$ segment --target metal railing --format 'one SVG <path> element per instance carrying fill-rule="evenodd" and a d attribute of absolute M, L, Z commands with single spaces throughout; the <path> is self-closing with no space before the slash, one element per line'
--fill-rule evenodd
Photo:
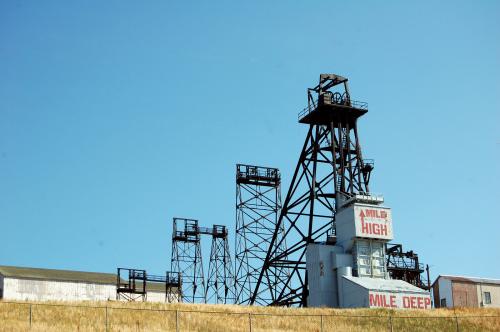
<path fill-rule="evenodd" d="M 301 331 L 305 330 L 328 331 L 362 330 L 373 331 L 408 331 L 412 330 L 441 331 L 496 330 L 500 325 L 500 315 L 457 315 L 455 311 L 449 310 L 449 315 L 437 316 L 428 316 L 404 315 L 402 311 L 387 311 L 383 313 L 375 310 L 373 315 L 360 315 L 333 312 L 329 314 L 283 313 L 285 314 L 243 311 L 239 312 L 235 311 L 200 310 L 176 308 L 169 309 L 155 308 L 137 308 L 114 306 L 92 306 L 88 305 L 18 302 L 0 301 L 0 331 L 18 330 L 59 331 L 63 330 L 86 331 L 120 331 L 124 330 L 145 331 L 153 330 L 170 331 L 203 331 L 207 330 L 222 331 L 245 331 L 268 330 Z"/>
<path fill-rule="evenodd" d="M 335 105 L 344 106 L 350 107 L 363 110 L 368 110 L 368 104 L 367 102 L 357 101 L 349 99 L 347 99 L 347 100 L 339 102 L 331 101 L 331 104 Z M 314 102 L 307 106 L 301 111 L 300 111 L 298 115 L 298 119 L 299 121 L 303 118 L 316 110 L 318 103 L 316 99 Z"/>
<path fill-rule="evenodd" d="M 272 168 L 257 166 L 238 164 L 237 167 L 237 179 L 260 179 L 272 181 L 279 181 L 280 175 L 279 170 L 275 168 Z"/>

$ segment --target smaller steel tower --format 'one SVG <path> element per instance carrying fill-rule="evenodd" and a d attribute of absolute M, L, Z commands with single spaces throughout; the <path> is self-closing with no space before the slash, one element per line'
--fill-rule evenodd
<path fill-rule="evenodd" d="M 225 304 L 234 303 L 235 298 L 234 289 L 234 278 L 232 270 L 231 258 L 229 249 L 228 238 L 228 232 L 226 226 L 220 225 L 213 225 L 212 229 L 200 229 L 201 233 L 210 234 L 212 237 L 212 241 L 208 274 L 206 296 L 207 303 Z"/>
<path fill-rule="evenodd" d="M 202 261 L 201 247 L 200 242 L 200 231 L 198 225 L 198 220 L 183 218 L 173 218 L 172 249 L 171 270 L 181 274 L 183 289 L 183 301 L 190 303 L 200 302 L 205 303 L 207 298 L 205 298 L 206 292 Z"/>
<path fill-rule="evenodd" d="M 275 168 L 240 164 L 236 164 L 236 221 L 235 272 L 236 304 L 249 304 L 251 298 L 255 291 L 256 285 L 276 228 L 281 205 L 281 179 L 279 170 Z M 278 266 L 269 270 L 262 286 L 256 296 L 255 303 L 261 305 L 267 305 L 272 303 L 281 291 L 283 282 L 287 277 L 287 269 Z M 281 242 L 285 230 L 280 226 L 277 236 L 280 245 L 276 247 L 276 253 L 281 254 L 286 248 L 286 242 Z"/>
<path fill-rule="evenodd" d="M 117 300 L 136 301 L 147 301 L 148 286 L 152 284 L 161 285 L 165 291 L 165 302 L 169 303 L 180 302 L 182 291 L 182 284 L 180 278 L 180 274 L 176 272 L 171 272 L 167 271 L 165 275 L 152 275 L 147 273 L 146 270 L 125 268 L 117 268 L 117 280 L 116 284 Z"/>

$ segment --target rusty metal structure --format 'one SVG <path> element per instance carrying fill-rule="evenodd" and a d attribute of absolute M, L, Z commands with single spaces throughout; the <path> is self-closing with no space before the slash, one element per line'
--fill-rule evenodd
<path fill-rule="evenodd" d="M 208 303 L 225 304 L 234 303 L 235 299 L 234 276 L 233 277 L 231 258 L 228 239 L 228 231 L 226 226 L 221 225 L 215 225 L 210 229 L 200 228 L 200 233 L 211 235 L 212 239 L 206 291 L 206 302 Z"/>
<path fill-rule="evenodd" d="M 206 299 L 206 288 L 203 270 L 202 257 L 200 239 L 200 232 L 198 224 L 198 220 L 185 218 L 173 218 L 172 247 L 171 270 L 181 274 L 183 289 L 182 296 L 183 302 L 193 303 L 198 302 L 205 303 Z"/>
<path fill-rule="evenodd" d="M 160 284 L 164 286 L 166 302 L 170 302 L 179 301 L 182 293 L 182 284 L 180 274 L 176 272 L 166 272 L 165 276 L 151 275 L 146 272 L 146 270 L 125 268 L 117 268 L 117 280 L 116 284 L 117 290 L 117 300 L 136 301 L 147 301 L 148 284 L 152 283 L 156 284 Z"/>
<path fill-rule="evenodd" d="M 401 244 L 387 244 L 386 249 L 386 258 L 387 270 L 392 280 L 393 279 L 403 280 L 413 285 L 426 290 L 430 290 L 430 286 L 429 269 L 428 264 L 424 270 L 424 264 L 420 263 L 419 260 L 418 254 L 411 250 L 404 252 Z M 426 270 L 427 276 L 423 278 L 424 272 Z"/>
<path fill-rule="evenodd" d="M 369 181 L 374 162 L 363 159 L 357 126 L 358 119 L 368 112 L 368 104 L 351 99 L 347 78 L 333 74 L 321 74 L 318 85 L 307 90 L 308 106 L 299 114 L 298 121 L 309 127 L 299 159 L 275 229 L 249 303 L 256 304 L 259 296 L 272 299 L 266 304 L 290 306 L 292 305 L 307 306 L 308 288 L 308 280 L 305 263 L 305 251 L 308 244 L 327 240 L 335 242 L 335 215 L 337 200 L 347 199 L 357 193 L 369 193 Z M 273 284 L 273 280 L 277 280 L 278 295 L 268 289 L 266 285 Z M 287 276 L 275 275 L 275 270 L 287 269 Z M 284 242 L 287 247 L 282 250 Z M 269 294 L 261 295 L 262 291 Z M 279 236 L 284 229 L 283 236 Z"/>
<path fill-rule="evenodd" d="M 252 165 L 236 164 L 236 200 L 235 261 L 235 281 L 236 303 L 241 304 L 249 304 L 269 247 L 276 227 L 281 205 L 281 178 L 279 169 Z M 255 304 L 266 305 L 279 294 L 282 282 L 286 277 L 287 270 L 280 267 L 273 267 L 272 275 L 267 277 L 259 292 L 255 297 Z M 283 252 L 287 244 L 283 241 L 276 249 L 277 254 Z M 278 231 L 276 242 L 280 241 L 284 233 L 282 226 Z"/>

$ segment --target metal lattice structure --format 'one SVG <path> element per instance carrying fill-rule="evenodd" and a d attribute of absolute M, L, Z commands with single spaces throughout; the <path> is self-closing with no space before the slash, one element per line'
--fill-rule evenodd
<path fill-rule="evenodd" d="M 212 241 L 207 282 L 206 299 L 207 303 L 225 304 L 234 303 L 235 298 L 234 287 L 234 279 L 228 241 L 228 232 L 226 226 L 220 225 L 213 225 L 212 231 L 206 230 L 202 233 L 212 235 Z"/>
<path fill-rule="evenodd" d="M 235 272 L 236 304 L 249 304 L 259 277 L 260 272 L 265 260 L 268 249 L 271 244 L 272 237 L 275 231 L 281 205 L 281 179 L 279 170 L 275 168 L 238 164 L 236 168 L 236 221 Z M 255 304 L 265 305 L 271 303 L 280 292 L 281 280 L 286 278 L 286 269 L 279 267 L 273 269 L 272 273 L 274 277 L 266 278 L 259 292 L 255 297 Z M 283 241 L 276 249 L 277 253 L 282 253 L 287 244 Z M 284 230 L 280 227 L 276 238 L 281 240 Z"/>
<path fill-rule="evenodd" d="M 286 197 L 262 267 L 251 298 L 250 303 L 255 304 L 262 291 L 267 291 L 266 285 L 277 279 L 279 292 L 275 297 L 272 292 L 265 297 L 272 298 L 271 305 L 292 305 L 307 306 L 308 288 L 305 257 L 307 244 L 327 240 L 327 234 L 331 240 L 335 235 L 335 214 L 337 201 L 361 192 L 369 192 L 368 185 L 373 164 L 362 159 L 357 126 L 357 119 L 369 111 L 366 103 L 351 100 L 347 78 L 333 74 L 321 74 L 318 86 L 307 90 L 308 105 L 299 115 L 299 122 L 310 126 Z M 290 272 L 284 278 L 274 275 L 273 271 L 285 268 Z M 286 248 L 280 252 L 281 245 L 286 241 Z M 280 239 L 281 230 L 286 231 Z"/>
<path fill-rule="evenodd" d="M 193 303 L 197 302 L 206 303 L 206 290 L 203 269 L 200 239 L 200 231 L 198 225 L 198 220 L 182 218 L 173 218 L 172 249 L 171 270 L 181 274 L 182 284 L 183 288 L 182 293 L 183 302 Z"/>
<path fill-rule="evenodd" d="M 429 268 L 427 265 L 425 269 L 427 273 L 427 277 L 423 277 L 424 271 L 424 265 L 419 262 L 418 254 L 411 250 L 404 252 L 401 244 L 386 244 L 386 258 L 387 270 L 392 280 L 393 279 L 403 280 L 413 285 L 426 290 L 430 290 Z"/>
<path fill-rule="evenodd" d="M 117 268 L 117 281 L 116 286 L 117 300 L 136 301 L 147 301 L 148 285 L 155 284 L 159 284 L 163 286 L 165 294 L 165 301 L 169 303 L 179 301 L 182 293 L 182 286 L 180 274 L 176 272 L 166 272 L 165 276 L 161 276 L 148 274 L 145 270 L 125 268 Z"/>
<path fill-rule="evenodd" d="M 147 292 L 146 291 L 146 271 L 137 269 L 117 268 L 117 289 L 116 298 L 117 300 L 136 301 L 145 301 Z"/>

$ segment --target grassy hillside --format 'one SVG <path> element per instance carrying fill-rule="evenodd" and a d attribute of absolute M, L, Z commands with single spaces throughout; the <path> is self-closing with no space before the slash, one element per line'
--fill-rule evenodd
<path fill-rule="evenodd" d="M 424 311 L 369 309 L 302 309 L 212 305 L 164 304 L 109 302 L 51 303 L 41 302 L 35 303 L 8 303 L 0 301 L 0 331 L 162 331 L 176 331 L 176 323 L 181 331 L 276 331 L 391 331 L 391 324 L 393 331 L 456 331 L 458 322 L 459 331 L 500 331 L 500 309 L 463 309 L 449 310 L 443 309 Z M 31 308 L 31 330 L 30 327 L 30 306 Z"/>

